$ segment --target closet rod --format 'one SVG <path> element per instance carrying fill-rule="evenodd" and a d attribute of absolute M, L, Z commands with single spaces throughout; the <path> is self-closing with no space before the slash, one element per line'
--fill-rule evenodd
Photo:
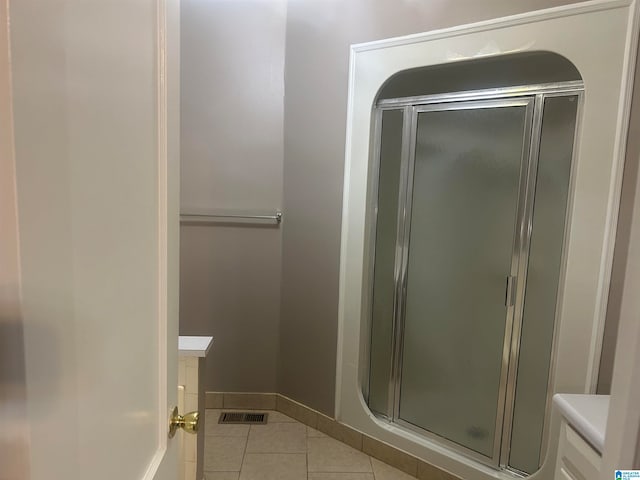
<path fill-rule="evenodd" d="M 278 210 L 273 215 L 265 214 L 235 213 L 214 212 L 206 213 L 180 213 L 180 219 L 181 223 L 228 223 L 232 222 L 245 223 L 272 223 L 277 225 L 281 223 L 282 219 L 282 212 Z"/>

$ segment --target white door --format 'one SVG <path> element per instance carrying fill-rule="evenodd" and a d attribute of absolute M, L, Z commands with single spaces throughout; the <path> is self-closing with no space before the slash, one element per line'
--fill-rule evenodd
<path fill-rule="evenodd" d="M 24 357 L 23 366 L 17 354 L 11 396 L 18 416 L 23 415 L 22 446 L 15 455 L 25 455 L 19 480 L 124 479 L 176 480 L 178 440 L 167 437 L 169 411 L 176 403 L 177 382 L 179 119 L 179 6 L 177 0 L 103 1 L 99 0 L 2 0 L 2 29 L 7 30 L 7 1 L 10 37 L 0 36 L 2 87 L 13 83 L 1 93 L 4 120 L 12 118 L 14 155 L 2 157 L 3 173 L 15 166 L 15 187 L 5 178 L 1 202 L 18 201 L 13 231 L 3 217 L 3 238 L 18 238 L 15 260 L 19 270 L 13 278 L 21 293 L 20 311 L 11 331 Z M 7 49 L 11 55 L 11 69 L 7 69 Z"/>

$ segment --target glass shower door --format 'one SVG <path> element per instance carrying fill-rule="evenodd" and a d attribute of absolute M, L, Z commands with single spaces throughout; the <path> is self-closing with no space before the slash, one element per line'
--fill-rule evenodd
<path fill-rule="evenodd" d="M 511 323 L 514 310 L 510 293 L 515 287 L 509 284 L 516 274 L 523 185 L 526 181 L 533 103 L 533 98 L 446 103 L 413 107 L 413 151 L 409 156 L 405 203 L 402 271 L 402 283 L 398 291 L 402 337 L 396 380 L 395 418 L 400 423 L 429 432 L 495 461 L 498 457 L 506 384 Z"/>

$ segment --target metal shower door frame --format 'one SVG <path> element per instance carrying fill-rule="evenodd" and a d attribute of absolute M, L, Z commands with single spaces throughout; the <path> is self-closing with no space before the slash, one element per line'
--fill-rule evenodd
<path fill-rule="evenodd" d="M 372 202 L 368 248 L 369 260 L 368 289 L 364 298 L 368 319 L 371 323 L 371 304 L 373 293 L 373 275 L 375 260 L 375 235 L 377 224 L 378 190 L 382 125 L 382 113 L 386 110 L 403 110 L 402 144 L 394 274 L 395 289 L 393 311 L 391 368 L 386 412 L 374 412 L 385 420 L 420 433 L 484 464 L 521 473 L 508 466 L 521 331 L 533 214 L 533 209 L 544 104 L 545 97 L 582 94 L 583 82 L 562 82 L 560 83 L 502 88 L 380 100 L 374 109 L 372 146 L 373 160 L 371 198 Z M 515 300 L 507 303 L 507 307 L 493 450 L 493 455 L 489 457 L 401 419 L 399 415 L 404 341 L 405 306 L 407 281 L 411 210 L 418 114 L 423 112 L 500 107 L 524 106 L 526 110 L 515 225 L 510 271 L 507 276 L 515 280 Z M 369 396 L 368 385 L 371 372 L 367 366 L 364 385 L 365 399 Z M 364 354 L 370 359 L 370 337 Z M 368 331 L 371 335 L 370 322 Z M 553 368 L 551 364 L 549 376 Z"/>
<path fill-rule="evenodd" d="M 406 186 L 403 190 L 404 196 L 399 203 L 404 212 L 401 231 L 396 249 L 400 257 L 400 273 L 396 287 L 396 303 L 394 323 L 397 332 L 390 389 L 394 390 L 393 412 L 392 417 L 394 422 L 427 435 L 446 440 L 450 447 L 460 450 L 482 462 L 495 467 L 499 466 L 499 450 L 501 445 L 502 427 L 505 411 L 504 407 L 507 390 L 507 383 L 510 341 L 516 306 L 508 305 L 506 311 L 505 325 L 501 367 L 492 455 L 488 458 L 483 454 L 401 419 L 400 414 L 400 402 L 403 362 L 408 266 L 414 172 L 416 157 L 415 147 L 417 139 L 417 120 L 420 113 L 517 107 L 524 107 L 524 124 L 523 128 L 518 191 L 518 202 L 514 224 L 517 228 L 521 224 L 524 210 L 523 186 L 527 180 L 527 161 L 530 148 L 530 135 L 532 124 L 535 97 L 525 96 L 520 98 L 474 99 L 467 99 L 463 101 L 435 103 L 412 107 L 410 152 L 407 156 L 409 163 L 407 169 Z M 521 242 L 518 233 L 514 232 L 512 243 L 512 258 L 508 275 L 518 278 L 517 267 Z M 520 282 L 516 281 L 516 291 Z"/>

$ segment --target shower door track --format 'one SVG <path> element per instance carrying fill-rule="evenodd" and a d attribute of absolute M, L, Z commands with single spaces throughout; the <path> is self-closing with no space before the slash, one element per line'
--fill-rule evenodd
<path fill-rule="evenodd" d="M 534 203 L 542 119 L 545 98 L 560 96 L 578 96 L 578 125 L 584 87 L 581 81 L 489 89 L 380 100 L 375 107 L 373 122 L 373 170 L 372 195 L 373 203 L 368 257 L 370 261 L 368 297 L 366 305 L 370 308 L 373 291 L 373 264 L 375 257 L 375 234 L 377 221 L 379 168 L 381 144 L 382 114 L 384 110 L 398 110 L 403 112 L 402 140 L 399 195 L 394 272 L 395 292 L 393 306 L 391 372 L 388 391 L 387 412 L 373 412 L 385 420 L 439 442 L 456 451 L 494 468 L 507 470 L 517 475 L 527 475 L 508 465 L 510 449 L 518 361 Z M 404 305 L 406 293 L 413 175 L 418 113 L 429 111 L 458 110 L 468 108 L 496 108 L 505 106 L 526 106 L 526 114 L 519 182 L 519 193 L 509 279 L 515 279 L 515 297 L 512 302 L 507 299 L 507 308 L 493 451 L 490 457 L 415 425 L 400 418 L 400 397 L 404 340 Z M 368 398 L 369 372 L 366 372 L 365 394 Z M 545 426 L 548 420 L 549 410 L 547 400 Z M 549 372 L 550 382 L 554 366 L 552 362 Z M 367 316 L 371 322 L 371 315 L 369 310 Z"/>
<path fill-rule="evenodd" d="M 570 95 L 582 92 L 584 89 L 584 85 L 582 81 L 568 81 L 566 82 L 550 83 L 531 85 L 515 86 L 477 90 L 463 91 L 433 94 L 417 96 L 382 99 L 377 102 L 376 107 L 377 110 L 396 109 L 407 106 L 424 105 L 438 103 L 448 103 L 452 102 L 528 96 L 561 94 Z"/>

